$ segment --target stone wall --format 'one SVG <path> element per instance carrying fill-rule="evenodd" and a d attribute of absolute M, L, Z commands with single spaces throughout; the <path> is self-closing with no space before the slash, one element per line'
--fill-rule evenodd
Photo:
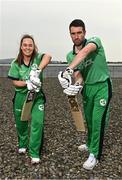
<path fill-rule="evenodd" d="M 45 70 L 44 71 L 44 77 L 57 77 L 59 71 L 61 71 L 65 69 L 66 68 L 66 64 L 49 64 Z M 109 64 L 109 67 L 112 79 L 113 78 L 121 78 L 122 76 L 122 64 Z M 10 67 L 10 64 L 0 64 L 0 77 L 7 77 L 8 72 Z"/>

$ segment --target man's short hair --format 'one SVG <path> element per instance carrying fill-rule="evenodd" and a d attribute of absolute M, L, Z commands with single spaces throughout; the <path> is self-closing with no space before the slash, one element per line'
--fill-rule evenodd
<path fill-rule="evenodd" d="M 80 19 L 76 19 L 72 21 L 69 26 L 69 31 L 73 25 L 73 27 L 82 27 L 85 32 L 85 26 L 84 22 Z"/>

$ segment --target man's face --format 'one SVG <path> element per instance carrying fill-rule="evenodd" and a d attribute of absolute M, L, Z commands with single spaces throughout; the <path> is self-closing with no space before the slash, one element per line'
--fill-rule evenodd
<path fill-rule="evenodd" d="M 30 56 L 32 55 L 34 48 L 34 44 L 31 38 L 25 38 L 25 40 L 24 38 L 22 42 L 21 49 L 22 51 L 24 56 L 32 57 Z"/>
<path fill-rule="evenodd" d="M 82 27 L 76 27 L 72 26 L 70 29 L 70 35 L 75 46 L 80 46 L 84 40 L 85 38 L 86 31 L 84 31 Z"/>

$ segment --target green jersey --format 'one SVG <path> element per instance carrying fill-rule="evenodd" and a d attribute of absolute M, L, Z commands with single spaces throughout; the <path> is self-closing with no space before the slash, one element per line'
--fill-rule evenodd
<path fill-rule="evenodd" d="M 93 84 L 97 82 L 102 82 L 106 80 L 106 79 L 110 77 L 110 76 L 107 64 L 104 50 L 100 40 L 98 37 L 94 37 L 87 39 L 84 46 L 85 46 L 89 43 L 93 43 L 96 44 L 96 48 L 97 47 L 95 51 L 90 53 L 77 67 L 77 68 L 81 73 L 83 77 L 85 85 L 86 84 Z M 67 55 L 67 61 L 69 65 L 73 60 L 76 55 L 73 51 L 70 51 Z"/>
<path fill-rule="evenodd" d="M 38 67 L 41 61 L 43 54 L 37 54 L 33 60 L 34 61 L 30 62 L 28 66 L 24 64 L 24 61 L 19 67 L 18 61 L 17 63 L 16 59 L 13 60 L 11 64 L 11 66 L 8 73 L 8 77 L 13 80 L 21 80 L 25 81 L 29 79 L 29 75 L 32 68 L 34 67 Z M 28 91 L 27 87 L 15 87 L 15 91 L 19 91 L 23 93 L 27 92 Z M 42 74 L 41 72 L 40 77 L 41 83 L 42 81 Z"/>

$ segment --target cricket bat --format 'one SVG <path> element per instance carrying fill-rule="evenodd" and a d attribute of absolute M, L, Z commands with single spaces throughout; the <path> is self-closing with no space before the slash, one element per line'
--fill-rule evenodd
<path fill-rule="evenodd" d="M 77 97 L 75 96 L 67 96 L 68 98 L 68 100 L 70 108 L 74 122 L 76 127 L 77 131 L 80 131 L 85 132 L 85 128 L 84 121 L 81 109 L 78 103 Z"/>
<path fill-rule="evenodd" d="M 36 92 L 34 91 L 28 91 L 24 104 L 22 109 L 21 118 L 22 121 L 26 121 L 30 120 L 31 116 L 31 110 L 33 105 L 34 99 L 35 101 Z"/>

